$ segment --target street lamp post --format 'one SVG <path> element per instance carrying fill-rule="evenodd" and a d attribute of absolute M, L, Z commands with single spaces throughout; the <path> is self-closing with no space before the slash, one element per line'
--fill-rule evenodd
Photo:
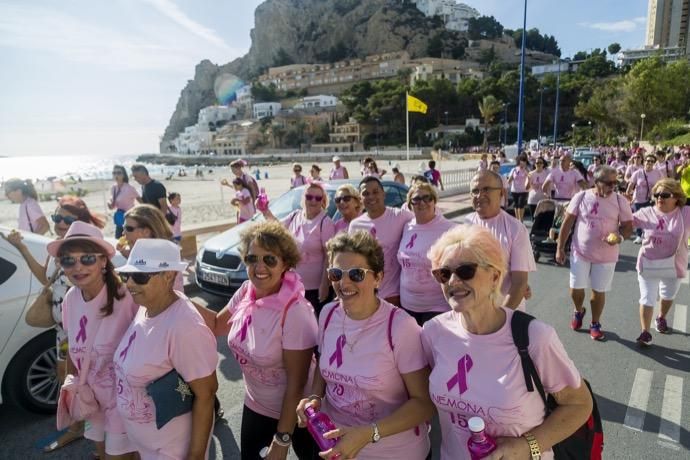
<path fill-rule="evenodd" d="M 445 116 L 446 126 L 448 126 L 448 116 L 449 112 L 447 111 L 444 112 Z"/>
<path fill-rule="evenodd" d="M 522 39 L 521 48 L 520 71 L 519 100 L 518 113 L 518 123 L 517 146 L 518 156 L 522 151 L 523 128 L 524 108 L 524 83 L 525 63 L 526 41 L 526 26 L 527 4 L 527 0 L 524 0 L 523 20 Z"/>
<path fill-rule="evenodd" d="M 640 116 L 641 120 L 640 132 L 640 136 L 639 140 L 641 144 L 643 137 L 644 125 L 644 121 L 646 117 L 646 114 L 644 113 L 643 112 Z"/>
<path fill-rule="evenodd" d="M 538 149 L 540 149 L 541 145 L 541 140 L 542 118 L 542 109 L 543 97 L 543 93 L 547 88 L 543 87 L 539 89 L 540 97 L 539 111 L 538 122 L 538 132 L 537 141 Z"/>
<path fill-rule="evenodd" d="M 557 79 L 556 97 L 555 102 L 554 123 L 553 138 L 553 142 L 554 148 L 556 148 L 557 136 L 558 123 L 559 109 L 560 82 L 561 60 L 559 56 L 558 60 Z"/>
<path fill-rule="evenodd" d="M 592 139 L 594 138 L 592 128 L 592 122 L 590 121 L 588 121 L 588 128 L 589 126 L 588 136 Z M 592 144 L 592 143 L 590 140 L 590 148 Z"/>
<path fill-rule="evenodd" d="M 575 152 L 576 144 L 575 138 L 576 132 L 576 126 L 574 122 L 573 124 L 571 124 L 573 139 L 573 153 Z"/>

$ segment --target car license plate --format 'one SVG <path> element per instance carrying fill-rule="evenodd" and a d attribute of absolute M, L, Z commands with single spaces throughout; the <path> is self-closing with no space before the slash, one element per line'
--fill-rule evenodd
<path fill-rule="evenodd" d="M 227 276 L 223 274 L 201 270 L 200 274 L 202 280 L 211 283 L 225 286 L 229 286 L 229 280 Z"/>

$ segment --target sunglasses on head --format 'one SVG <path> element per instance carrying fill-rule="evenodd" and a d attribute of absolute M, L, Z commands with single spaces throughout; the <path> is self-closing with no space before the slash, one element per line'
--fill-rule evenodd
<path fill-rule="evenodd" d="M 261 259 L 266 266 L 270 268 L 274 268 L 278 263 L 278 257 L 274 255 L 268 254 L 262 257 Z M 245 265 L 257 265 L 259 261 L 259 256 L 254 254 L 247 254 L 244 259 Z"/>
<path fill-rule="evenodd" d="M 654 198 L 659 199 L 659 198 L 664 199 L 668 199 L 674 196 L 672 195 L 674 194 L 667 192 L 659 192 L 653 194 Z"/>
<path fill-rule="evenodd" d="M 460 280 L 467 281 L 472 279 L 475 277 L 477 269 L 480 264 L 476 263 L 463 263 L 452 269 L 448 267 L 442 267 L 432 270 L 432 274 L 437 282 L 441 284 L 448 283 L 452 275 L 455 274 Z"/>
<path fill-rule="evenodd" d="M 120 278 L 123 283 L 127 283 L 129 280 L 131 278 L 135 284 L 142 285 L 147 285 L 151 278 L 159 274 L 160 272 L 145 273 L 139 272 L 128 273 L 124 272 L 120 272 L 119 275 Z"/>
<path fill-rule="evenodd" d="M 63 216 L 59 214 L 52 214 L 51 217 L 52 221 L 57 224 L 64 221 L 65 225 L 70 225 L 77 221 L 78 219 L 74 217 L 70 216 Z"/>
<path fill-rule="evenodd" d="M 342 202 L 348 203 L 349 202 L 353 199 L 353 197 L 349 195 L 342 195 L 344 196 L 336 197 L 334 199 L 335 203 L 338 204 Z"/>
<path fill-rule="evenodd" d="M 63 268 L 70 268 L 75 266 L 78 260 L 84 266 L 91 266 L 95 264 L 100 256 L 99 254 L 83 254 L 78 259 L 73 256 L 63 256 L 59 258 L 60 264 Z"/>
<path fill-rule="evenodd" d="M 411 198 L 410 200 L 411 204 L 416 205 L 420 204 L 422 202 L 427 203 L 427 204 L 432 202 L 433 200 L 433 196 L 431 195 L 424 195 L 420 196 L 416 196 Z"/>
<path fill-rule="evenodd" d="M 342 280 L 345 273 L 346 273 L 350 280 L 357 283 L 362 282 L 365 278 L 367 273 L 370 272 L 374 273 L 374 271 L 369 269 L 363 268 L 352 268 L 345 270 L 338 268 L 328 268 L 327 271 L 328 280 L 331 282 L 338 282 Z"/>
<path fill-rule="evenodd" d="M 313 201 L 320 202 L 323 200 L 323 196 L 312 195 L 310 194 L 305 194 L 305 200 L 308 201 Z"/>

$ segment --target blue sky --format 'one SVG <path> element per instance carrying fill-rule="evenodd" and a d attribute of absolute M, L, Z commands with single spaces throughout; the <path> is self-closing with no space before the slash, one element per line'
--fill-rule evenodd
<path fill-rule="evenodd" d="M 194 73 L 194 67 L 202 58 L 223 64 L 244 54 L 250 47 L 249 31 L 254 26 L 253 11 L 263 0 L 29 0 L 0 0 L 0 155 L 77 154 L 115 155 L 157 151 L 158 140 L 167 125 L 181 90 Z M 643 45 L 647 8 L 647 0 L 528 0 L 528 26 L 556 36 L 565 56 L 618 42 L 625 48 Z M 485 15 L 493 15 L 507 28 L 521 28 L 523 2 L 517 0 L 464 0 Z"/>

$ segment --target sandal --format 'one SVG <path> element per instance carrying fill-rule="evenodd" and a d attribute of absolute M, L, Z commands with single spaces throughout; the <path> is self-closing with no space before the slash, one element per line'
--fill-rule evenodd
<path fill-rule="evenodd" d="M 68 429 L 62 432 L 58 432 L 56 439 L 47 445 L 43 447 L 43 453 L 50 453 L 60 449 L 83 437 L 83 430 L 76 431 L 72 431 Z"/>

